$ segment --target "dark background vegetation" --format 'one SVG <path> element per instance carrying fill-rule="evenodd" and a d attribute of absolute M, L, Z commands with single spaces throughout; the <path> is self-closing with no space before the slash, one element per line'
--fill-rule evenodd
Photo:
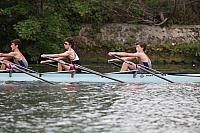
<path fill-rule="evenodd" d="M 164 26 L 179 25 L 195 25 L 200 23 L 200 0 L 83 0 L 14 0 L 0 0 L 0 50 L 4 52 L 10 51 L 8 45 L 11 39 L 20 38 L 23 43 L 23 50 L 30 61 L 37 61 L 41 53 L 55 53 L 63 51 L 63 38 L 70 36 L 77 36 L 82 24 L 90 24 L 98 31 L 99 26 L 109 23 L 118 23 L 141 24 Z M 166 45 L 161 47 L 161 50 L 168 50 L 171 56 L 177 52 L 181 54 L 188 50 L 188 55 L 190 55 L 192 49 L 198 48 L 198 45 L 192 45 L 195 47 L 187 47 L 178 48 L 180 47 L 170 49 L 170 47 Z M 99 47 L 101 50 L 101 45 L 107 50 L 113 49 L 99 43 Z M 153 48 L 148 51 L 152 54 L 159 51 Z M 84 46 L 79 45 L 79 49 Z M 197 52 L 197 56 L 199 56 Z"/>

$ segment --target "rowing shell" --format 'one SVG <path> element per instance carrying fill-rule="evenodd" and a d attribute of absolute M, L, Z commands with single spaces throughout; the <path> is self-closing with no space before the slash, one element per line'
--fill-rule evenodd
<path fill-rule="evenodd" d="M 117 82 L 110 79 L 93 74 L 89 73 L 77 73 L 73 75 L 74 74 L 63 72 L 50 72 L 46 73 L 41 73 L 41 78 L 42 78 L 48 81 L 55 82 L 65 82 L 69 83 L 78 82 L 101 82 L 105 83 L 112 82 Z M 104 74 L 106 75 L 113 78 L 123 81 L 127 83 L 166 83 L 168 82 L 155 76 L 151 74 L 144 74 L 124 73 L 116 73 L 112 72 L 114 73 Z M 176 83 L 189 83 L 194 82 L 192 83 L 199 82 L 200 84 L 200 74 L 165 74 L 167 75 L 162 76 Z M 40 79 L 35 78 L 24 73 L 11 73 L 3 72 L 5 73 L 0 73 L 0 81 L 37 81 Z M 38 76 L 38 74 L 34 74 L 37 76 Z"/>

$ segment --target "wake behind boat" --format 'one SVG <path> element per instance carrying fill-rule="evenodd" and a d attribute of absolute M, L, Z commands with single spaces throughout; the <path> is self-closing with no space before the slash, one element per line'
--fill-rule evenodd
<path fill-rule="evenodd" d="M 117 81 L 104 77 L 90 73 L 86 72 L 77 73 L 73 74 L 68 72 L 45 72 L 47 73 L 42 73 L 40 74 L 40 78 L 50 82 L 63 82 L 67 83 L 82 82 L 97 82 L 106 83 L 113 82 L 117 82 Z M 167 81 L 160 78 L 152 74 L 145 74 L 137 73 L 137 71 L 132 71 L 134 72 L 115 72 L 103 74 L 112 78 L 117 79 L 126 83 L 168 83 Z M 157 75 L 163 76 L 163 77 L 175 82 L 176 83 L 193 83 L 200 82 L 200 74 L 172 74 L 169 73 L 164 75 L 160 74 Z M 3 71 L 4 72 L 0 72 L 0 81 L 39 81 L 40 79 L 28 75 L 24 73 L 11 73 Z M 39 76 L 37 73 L 32 73 L 32 75 Z"/>

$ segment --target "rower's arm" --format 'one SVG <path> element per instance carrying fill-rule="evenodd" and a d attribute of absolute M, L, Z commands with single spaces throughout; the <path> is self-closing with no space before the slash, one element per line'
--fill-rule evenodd
<path fill-rule="evenodd" d="M 0 57 L 0 60 L 3 60 L 1 61 L 6 60 L 11 60 L 13 58 L 11 57 Z"/>
<path fill-rule="evenodd" d="M 40 64 L 51 63 L 55 61 L 50 60 L 44 60 L 46 61 L 41 61 Z"/>
<path fill-rule="evenodd" d="M 51 63 L 56 61 L 50 60 L 44 60 L 46 61 L 41 61 L 40 64 Z M 65 58 L 61 57 L 57 57 L 59 58 L 53 58 L 58 61 L 60 60 L 63 60 Z M 49 56 L 48 55 L 48 57 L 49 57 Z"/>
<path fill-rule="evenodd" d="M 108 62 L 121 62 L 121 60 L 117 59 L 109 59 Z"/>
<path fill-rule="evenodd" d="M 123 60 L 130 61 L 138 57 L 122 57 Z M 117 59 L 112 59 L 108 60 L 108 62 L 123 62 L 121 60 Z"/>
<path fill-rule="evenodd" d="M 109 52 L 108 55 L 111 56 L 116 55 L 120 56 L 124 56 L 125 54 L 125 52 Z"/>
<path fill-rule="evenodd" d="M 0 57 L 13 57 L 17 54 L 15 52 L 12 52 L 8 53 L 0 53 Z"/>
<path fill-rule="evenodd" d="M 111 55 L 115 55 L 123 57 L 139 57 L 140 56 L 139 53 L 133 53 L 119 52 L 109 52 L 108 55 L 113 56 Z"/>
<path fill-rule="evenodd" d="M 41 57 L 43 58 L 50 57 L 54 58 L 58 57 L 58 54 L 42 54 Z"/>
<path fill-rule="evenodd" d="M 41 57 L 43 58 L 48 57 L 57 58 L 62 57 L 66 57 L 70 54 L 69 53 L 67 50 L 66 52 L 58 54 L 42 54 Z"/>
<path fill-rule="evenodd" d="M 130 61 L 136 59 L 138 57 L 123 57 L 121 58 L 127 61 Z"/>

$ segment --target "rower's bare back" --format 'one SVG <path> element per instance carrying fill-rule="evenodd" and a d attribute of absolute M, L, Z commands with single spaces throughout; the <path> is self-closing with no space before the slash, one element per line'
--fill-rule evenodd
<path fill-rule="evenodd" d="M 148 56 L 143 52 L 141 53 L 134 53 L 137 54 L 137 58 L 138 57 L 140 61 L 144 62 L 148 62 L 150 60 Z"/>

